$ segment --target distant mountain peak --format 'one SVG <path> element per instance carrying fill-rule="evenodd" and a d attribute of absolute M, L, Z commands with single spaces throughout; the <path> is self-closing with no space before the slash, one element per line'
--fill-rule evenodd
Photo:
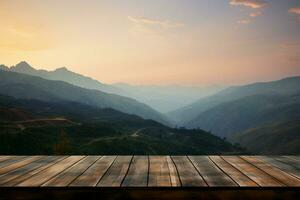
<path fill-rule="evenodd" d="M 61 67 L 54 70 L 57 72 L 71 72 L 65 67 Z"/>
<path fill-rule="evenodd" d="M 9 68 L 8 67 L 4 65 L 0 65 L 0 70 L 9 71 Z"/>
<path fill-rule="evenodd" d="M 15 66 L 21 66 L 25 67 L 24 66 L 33 68 L 29 65 L 30 64 L 25 61 L 22 61 Z"/>
<path fill-rule="evenodd" d="M 29 71 L 31 71 L 35 70 L 34 68 L 25 61 L 22 61 L 16 65 L 11 68 L 14 70 Z"/>

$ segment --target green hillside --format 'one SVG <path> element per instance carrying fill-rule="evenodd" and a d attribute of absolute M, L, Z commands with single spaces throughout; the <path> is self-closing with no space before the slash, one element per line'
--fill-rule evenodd
<path fill-rule="evenodd" d="M 164 116 L 158 112 L 148 106 L 133 99 L 128 98 L 112 94 L 105 93 L 97 90 L 91 90 L 75 86 L 65 82 L 61 81 L 52 81 L 33 76 L 12 72 L 0 70 L 0 94 L 5 95 L 12 96 L 17 98 L 28 99 L 36 99 L 49 102 L 58 102 L 62 100 L 67 101 L 72 101 L 101 108 L 112 108 L 119 111 L 140 116 L 146 119 L 152 119 L 168 125 L 168 122 Z"/>
<path fill-rule="evenodd" d="M 244 132 L 234 135 L 230 137 L 230 141 L 237 143 L 247 148 L 247 150 L 252 152 L 256 154 L 272 154 L 276 155 L 281 154 L 295 154 L 300 155 L 300 120 L 295 120 L 291 121 L 278 123 L 268 124 L 256 128 L 250 129 Z"/>
<path fill-rule="evenodd" d="M 0 96 L 0 111 L 6 109 L 6 114 L 0 114 L 1 118 L 0 126 L 1 130 L 0 135 L 0 154 L 123 154 L 226 154 L 235 154 L 243 150 L 232 145 L 228 142 L 209 133 L 201 130 L 172 129 L 152 120 L 145 120 L 140 117 L 119 112 L 112 109 L 101 109 L 74 102 L 61 101 L 59 102 L 45 102 L 37 100 L 29 100 L 17 99 L 5 96 Z M 26 125 L 24 121 L 39 119 L 48 119 L 47 123 L 41 123 L 41 120 L 34 124 Z M 51 120 L 59 117 L 66 120 L 65 123 L 56 123 Z M 19 114 L 23 114 L 21 118 L 15 119 Z"/>

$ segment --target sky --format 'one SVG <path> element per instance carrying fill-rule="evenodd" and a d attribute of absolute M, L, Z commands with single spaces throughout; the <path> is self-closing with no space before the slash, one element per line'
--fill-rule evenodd
<path fill-rule="evenodd" d="M 27 61 L 33 66 L 39 69 L 53 70 L 60 67 L 66 67 L 70 70 L 93 78 L 105 83 L 116 83 L 120 82 L 134 84 L 168 85 L 172 84 L 200 86 L 209 85 L 230 85 L 272 80 L 290 76 L 300 75 L 300 0 L 91 0 L 87 1 L 81 0 L 0 0 L 0 63 L 10 66 L 22 61 Z"/>

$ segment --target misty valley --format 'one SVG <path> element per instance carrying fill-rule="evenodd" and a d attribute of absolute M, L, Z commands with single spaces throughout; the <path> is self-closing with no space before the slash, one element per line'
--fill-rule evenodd
<path fill-rule="evenodd" d="M 300 191 L 300 0 L 98 0 L 0 0 L 0 200 L 74 200 L 90 199 L 129 200 L 258 200 L 280 200 L 299 199 Z"/>
<path fill-rule="evenodd" d="M 224 86 L 197 87 L 177 86 L 140 86 L 124 84 L 105 84 L 91 78 L 70 71 L 66 68 L 60 68 L 53 71 L 37 70 L 24 61 L 15 66 L 9 67 L 0 65 L 0 154 L 14 154 L 27 155 L 44 154 L 48 155 L 55 154 L 111 154 L 125 155 L 132 154 L 171 155 L 242 154 L 300 154 L 300 77 L 290 77 L 270 82 L 259 82 L 245 85 L 224 87 Z"/>

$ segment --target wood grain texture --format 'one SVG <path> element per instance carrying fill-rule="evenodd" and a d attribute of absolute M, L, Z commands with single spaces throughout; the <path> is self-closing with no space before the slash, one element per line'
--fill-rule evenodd
<path fill-rule="evenodd" d="M 22 159 L 19 161 L 12 163 L 11 164 L 0 168 L 0 174 L 4 174 L 10 171 L 12 171 L 16 169 L 26 165 L 34 161 L 38 160 L 42 158 L 42 156 L 30 156 L 23 159 Z"/>
<path fill-rule="evenodd" d="M 122 187 L 146 187 L 148 182 L 148 170 L 149 170 L 148 156 L 134 156 L 133 158 L 127 174 L 122 184 Z"/>
<path fill-rule="evenodd" d="M 64 159 L 48 168 L 47 168 L 44 170 L 24 181 L 19 184 L 18 185 L 18 186 L 29 187 L 34 187 L 40 186 L 55 176 L 62 172 L 66 169 L 73 165 L 85 157 L 83 156 L 71 156 Z"/>
<path fill-rule="evenodd" d="M 300 170 L 295 167 L 280 161 L 270 157 L 266 156 L 257 156 L 257 158 L 266 162 L 286 172 L 287 173 L 288 173 L 298 178 L 299 180 L 300 178 Z"/>
<path fill-rule="evenodd" d="M 220 168 L 237 183 L 239 186 L 244 187 L 254 187 L 258 186 L 255 182 L 245 175 L 240 171 L 231 165 L 222 158 L 219 156 L 209 156 L 212 161 Z"/>
<path fill-rule="evenodd" d="M 23 177 L 27 175 L 30 172 L 42 166 L 46 163 L 52 162 L 53 161 L 57 159 L 59 157 L 49 156 L 44 156 L 40 159 L 36 160 L 24 166 L 18 168 L 0 176 L 0 186 L 9 186 L 11 185 L 11 181 L 18 178 L 19 177 Z M 7 183 L 9 184 L 6 184 Z"/>
<path fill-rule="evenodd" d="M 5 159 L 1 162 L 0 163 L 0 169 L 7 166 L 20 161 L 27 158 L 26 156 L 10 156 L 9 159 Z"/>
<path fill-rule="evenodd" d="M 300 156 L 285 156 L 291 158 L 292 159 L 296 159 L 294 160 L 300 161 Z"/>
<path fill-rule="evenodd" d="M 159 187 L 188 187 L 284 187 L 300 187 L 300 169 L 296 167 L 299 161 L 298 156 L 129 156 L 21 156 L 12 156 L 0 156 L 0 187 L 61 187 L 133 187 L 148 188 Z"/>
<path fill-rule="evenodd" d="M 0 163 L 4 161 L 8 160 L 13 157 L 11 156 L 0 156 Z"/>
<path fill-rule="evenodd" d="M 120 187 L 126 175 L 130 165 L 132 158 L 132 156 L 118 156 L 115 161 L 108 170 L 97 185 L 99 187 Z"/>
<path fill-rule="evenodd" d="M 43 159 L 36 161 L 21 168 L 18 168 L 23 172 L 18 172 L 19 170 L 14 171 L 13 173 L 22 173 L 22 175 L 18 176 L 17 177 L 12 179 L 7 182 L 6 182 L 2 185 L 6 187 L 14 186 L 26 180 L 32 176 L 55 164 L 60 161 L 66 158 L 66 156 L 48 156 L 44 159 Z"/>
<path fill-rule="evenodd" d="M 281 182 L 282 183 L 288 186 L 292 186 L 296 187 L 300 186 L 300 180 L 289 174 L 267 163 L 260 160 L 254 156 L 241 156 L 243 159 L 249 162 L 254 165 L 258 168 L 270 175 Z"/>
<path fill-rule="evenodd" d="M 74 180 L 83 173 L 95 162 L 101 157 L 99 156 L 88 156 L 86 157 L 75 164 L 71 167 L 61 173 L 45 183 L 41 186 L 59 187 L 62 187 L 67 186 Z"/>
<path fill-rule="evenodd" d="M 102 177 L 112 164 L 116 158 L 116 156 L 104 156 L 99 159 L 91 166 L 81 175 L 74 180 L 69 186 L 76 187 L 85 187 L 89 186 L 92 187 L 96 186 Z"/>
<path fill-rule="evenodd" d="M 182 186 L 183 187 L 202 187 L 207 186 L 207 185 L 196 169 L 187 157 L 188 156 L 173 156 L 171 157 L 177 169 Z"/>
<path fill-rule="evenodd" d="M 295 159 L 290 158 L 285 156 L 272 156 L 272 158 L 273 158 L 280 161 L 295 167 L 296 168 L 300 170 L 300 161 L 299 161 Z"/>
<path fill-rule="evenodd" d="M 149 159 L 150 164 L 149 167 L 149 177 L 148 186 L 151 187 L 171 187 L 171 182 L 169 169 L 167 160 L 167 156 L 150 156 Z"/>
<path fill-rule="evenodd" d="M 170 179 L 172 188 L 173 187 L 177 187 L 181 186 L 181 184 L 177 170 L 175 164 L 174 165 L 173 161 L 170 156 L 167 156 L 167 161 L 170 174 Z"/>
<path fill-rule="evenodd" d="M 230 186 L 228 187 L 238 186 L 235 182 L 222 171 L 206 156 L 189 156 L 190 160 L 191 160 L 198 171 L 209 186 L 221 187 L 224 186 Z"/>
<path fill-rule="evenodd" d="M 285 185 L 276 180 L 272 177 L 263 171 L 250 164 L 241 158 L 237 156 L 223 156 L 221 157 L 225 160 L 240 171 L 246 175 L 251 179 L 257 183 L 258 185 L 266 187 L 278 187 L 283 186 Z"/>

